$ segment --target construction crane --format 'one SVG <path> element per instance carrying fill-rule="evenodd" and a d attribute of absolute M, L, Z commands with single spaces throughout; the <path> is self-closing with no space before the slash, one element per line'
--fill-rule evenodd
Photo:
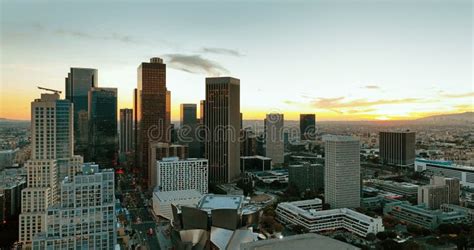
<path fill-rule="evenodd" d="M 43 90 L 54 92 L 56 94 L 60 94 L 63 92 L 61 91 L 52 89 L 46 88 L 39 86 L 37 86 L 38 89 Z"/>

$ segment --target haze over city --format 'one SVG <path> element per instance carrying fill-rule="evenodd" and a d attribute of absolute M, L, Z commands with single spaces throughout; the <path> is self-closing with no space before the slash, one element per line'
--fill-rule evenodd
<path fill-rule="evenodd" d="M 113 3 L 106 1 L 93 2 L 25 1 L 1 1 L 1 52 L 0 118 L 27 120 L 30 118 L 29 102 L 38 95 L 37 85 L 58 89 L 64 89 L 64 80 L 70 67 L 87 67 L 99 69 L 99 86 L 118 87 L 118 108 L 132 107 L 132 92 L 136 84 L 137 65 L 153 56 L 160 56 L 168 66 L 167 81 L 168 89 L 172 91 L 172 120 L 179 120 L 179 103 L 198 103 L 204 96 L 204 77 L 209 76 L 234 76 L 241 79 L 241 108 L 245 119 L 262 119 L 266 113 L 277 112 L 284 113 L 287 120 L 297 120 L 299 113 L 317 113 L 319 120 L 379 120 L 414 119 L 435 114 L 473 111 L 472 46 L 472 1 L 322 1 L 290 3 L 286 1 L 253 3 L 247 2 L 152 2 L 144 1 L 132 4 L 128 2 Z"/>

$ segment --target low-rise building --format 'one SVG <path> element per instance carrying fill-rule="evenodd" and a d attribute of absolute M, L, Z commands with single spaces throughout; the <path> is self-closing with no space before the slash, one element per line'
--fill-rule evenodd
<path fill-rule="evenodd" d="M 289 177 L 289 183 L 295 185 L 301 192 L 306 190 L 317 191 L 324 189 L 324 166 L 320 164 L 303 163 L 299 165 L 290 165 L 288 169 Z"/>
<path fill-rule="evenodd" d="M 394 217 L 402 221 L 422 227 L 432 230 L 436 229 L 440 224 L 453 223 L 462 223 L 468 221 L 468 217 L 467 212 L 462 211 L 458 211 L 444 212 L 440 210 L 429 210 L 424 204 L 418 205 L 412 205 L 406 201 L 398 201 L 394 202 L 385 204 L 383 210 L 385 215 L 389 215 Z"/>
<path fill-rule="evenodd" d="M 264 250 L 268 249 L 277 250 L 285 250 L 289 249 L 294 250 L 321 249 L 336 249 L 355 250 L 359 248 L 347 243 L 325 236 L 313 233 L 308 233 L 306 234 L 294 235 L 282 238 L 283 239 L 273 239 L 263 240 L 245 243 L 241 244 L 240 247 L 241 250 Z"/>
<path fill-rule="evenodd" d="M 461 185 L 466 186 L 473 188 L 474 186 L 474 167 L 470 166 L 455 165 L 452 161 L 443 161 L 429 160 L 418 158 L 415 160 L 414 171 L 420 172 L 424 171 L 437 176 L 441 176 L 451 178 L 455 178 L 459 180 Z"/>
<path fill-rule="evenodd" d="M 192 189 L 190 190 L 164 191 L 155 191 L 152 198 L 153 204 L 153 210 L 156 215 L 163 217 L 173 222 L 172 204 L 176 206 L 196 206 L 199 202 L 203 195 L 197 190 Z"/>
<path fill-rule="evenodd" d="M 304 227 L 310 232 L 321 232 L 331 230 L 343 229 L 363 237 L 370 233 L 374 233 L 375 234 L 384 230 L 383 224 L 381 218 L 374 218 L 357 212 L 347 208 L 334 209 L 321 211 L 321 200 L 317 199 L 308 200 L 293 202 L 287 202 L 279 203 L 276 210 L 277 216 L 277 220 L 282 223 L 288 225 L 299 225 Z"/>
<path fill-rule="evenodd" d="M 416 199 L 417 197 L 419 185 L 414 184 L 405 182 L 398 182 L 386 180 L 373 180 L 373 184 L 378 188 L 386 191 L 401 195 L 408 198 L 412 198 Z"/>
<path fill-rule="evenodd" d="M 272 163 L 272 159 L 268 157 L 256 155 L 252 156 L 241 156 L 240 159 L 240 165 L 241 171 L 242 173 L 248 171 L 262 171 L 271 170 Z"/>

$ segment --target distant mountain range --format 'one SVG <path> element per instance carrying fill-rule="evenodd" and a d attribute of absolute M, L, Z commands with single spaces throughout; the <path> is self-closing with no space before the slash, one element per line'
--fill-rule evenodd
<path fill-rule="evenodd" d="M 416 121 L 423 122 L 429 122 L 438 123 L 436 122 L 445 123 L 469 123 L 474 124 L 474 112 L 463 112 L 465 113 L 447 114 L 435 115 L 417 119 Z"/>

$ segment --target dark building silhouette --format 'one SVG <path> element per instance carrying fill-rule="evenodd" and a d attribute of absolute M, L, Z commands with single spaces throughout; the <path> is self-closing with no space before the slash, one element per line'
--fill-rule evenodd
<path fill-rule="evenodd" d="M 189 156 L 192 158 L 197 158 L 201 157 L 201 144 L 198 139 L 198 135 L 196 133 L 198 132 L 197 109 L 197 104 L 181 104 L 180 107 L 180 135 L 178 138 L 180 144 L 185 144 L 189 146 Z"/>
<path fill-rule="evenodd" d="M 235 78 L 227 77 L 214 77 L 206 79 L 205 125 L 208 132 L 206 137 L 205 152 L 205 156 L 209 161 L 209 178 L 211 183 L 227 183 L 239 176 L 240 172 L 239 166 L 240 148 L 239 138 L 240 128 L 240 80 Z"/>
<path fill-rule="evenodd" d="M 89 107 L 88 94 L 91 89 L 98 87 L 98 70 L 89 68 L 70 68 L 70 71 L 65 79 L 65 93 L 66 99 L 73 103 L 74 123 L 74 153 L 80 155 L 87 155 L 88 139 L 88 130 L 89 126 L 88 121 L 88 113 Z"/>
<path fill-rule="evenodd" d="M 315 114 L 300 114 L 300 128 L 301 140 L 311 140 L 315 139 L 316 118 Z"/>
<path fill-rule="evenodd" d="M 169 131 L 170 107 L 168 107 L 170 103 L 170 94 L 167 90 L 166 85 L 166 66 L 161 58 L 151 58 L 149 63 L 143 62 L 138 68 L 138 80 L 136 98 L 137 128 L 137 152 L 138 164 L 142 171 L 144 178 L 148 179 L 149 168 L 148 155 L 148 151 L 149 143 L 153 141 L 164 142 L 169 142 L 170 138 Z"/>
<path fill-rule="evenodd" d="M 89 91 L 89 141 L 88 154 L 85 155 L 85 161 L 91 161 L 97 163 L 102 168 L 108 168 L 113 167 L 117 159 L 118 144 L 117 121 L 117 88 L 94 88 Z"/>
<path fill-rule="evenodd" d="M 402 132 L 379 132 L 379 153 L 380 161 L 385 164 L 391 165 L 402 166 L 409 166 L 413 165 L 416 157 L 415 150 L 416 136 L 415 132 L 406 131 Z"/>
<path fill-rule="evenodd" d="M 133 110 L 131 109 L 120 109 L 120 142 L 119 140 L 120 146 L 120 152 L 127 153 L 131 151 L 132 150 L 133 140 Z"/>

